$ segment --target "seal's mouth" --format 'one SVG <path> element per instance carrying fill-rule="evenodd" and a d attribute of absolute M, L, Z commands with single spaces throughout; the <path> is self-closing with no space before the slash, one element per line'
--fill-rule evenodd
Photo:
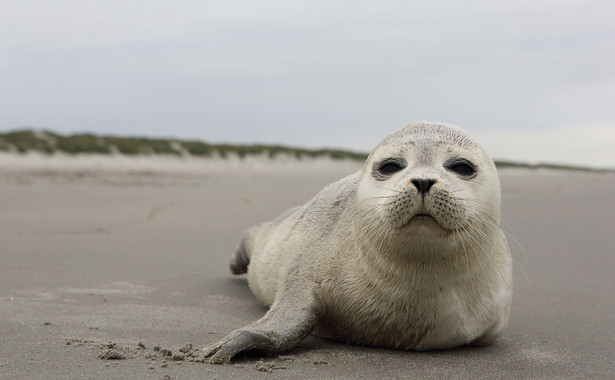
<path fill-rule="evenodd" d="M 405 226 L 411 227 L 414 226 L 423 226 L 431 228 L 442 229 L 442 227 L 436 218 L 435 218 L 430 214 L 422 212 L 424 213 L 418 213 L 414 215 L 409 219 L 407 219 Z"/>
<path fill-rule="evenodd" d="M 430 214 L 422 213 L 418 213 L 411 218 L 410 221 L 414 221 L 414 220 L 418 221 L 422 221 L 435 220 Z"/>
<path fill-rule="evenodd" d="M 456 231 L 450 230 L 441 225 L 439 221 L 435 217 L 430 214 L 426 213 L 418 213 L 413 216 L 406 222 L 402 228 L 415 229 L 419 229 L 415 231 L 430 231 L 438 233 L 445 233 L 447 237 L 451 233 Z"/>
<path fill-rule="evenodd" d="M 412 226 L 417 227 L 421 226 L 426 227 L 430 229 L 443 230 L 447 230 L 440 223 L 438 219 L 436 219 L 431 213 L 420 212 L 411 217 L 405 225 L 412 228 Z"/>
<path fill-rule="evenodd" d="M 443 234 L 446 236 L 459 230 L 455 229 L 450 229 L 445 227 L 431 214 L 423 211 L 415 214 L 408 218 L 404 219 L 402 223 L 397 224 L 394 228 L 405 233 L 412 231 L 412 233 L 427 233 L 427 231 L 431 231 L 432 233 Z"/>

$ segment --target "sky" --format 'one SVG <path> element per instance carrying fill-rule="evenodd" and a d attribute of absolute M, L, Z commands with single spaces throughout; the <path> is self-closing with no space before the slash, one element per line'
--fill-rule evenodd
<path fill-rule="evenodd" d="M 282 144 L 310 148 L 330 147 L 367 152 L 384 137 L 411 121 L 424 120 L 450 123 L 466 129 L 494 158 L 615 168 L 615 2 L 609 0 L 427 1 L 368 1 L 360 0 L 258 1 L 56 0 L 52 1 L 8 0 L 0 2 L 0 132 L 27 127 L 65 133 L 83 132 L 137 136 L 190 138 L 213 142 Z"/>

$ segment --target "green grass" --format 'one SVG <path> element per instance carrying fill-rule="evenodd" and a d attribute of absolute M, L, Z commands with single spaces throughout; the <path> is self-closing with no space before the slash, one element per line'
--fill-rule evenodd
<path fill-rule="evenodd" d="M 596 172 L 598 173 L 615 172 L 615 169 L 595 168 L 581 166 L 567 165 L 544 163 L 531 164 L 507 161 L 495 161 L 496 166 L 498 169 L 507 168 L 513 168 L 534 169 L 532 170 L 539 169 L 564 170 L 575 171 Z"/>
<path fill-rule="evenodd" d="M 197 141 L 183 141 L 179 143 L 189 154 L 197 156 L 209 157 L 213 154 L 214 148 L 209 144 L 203 142 Z"/>
<path fill-rule="evenodd" d="M 55 150 L 54 146 L 44 139 L 37 137 L 36 132 L 29 130 L 21 130 L 0 134 L 0 150 L 8 151 L 11 147 L 19 153 L 24 153 L 32 150 L 47 153 L 51 153 Z"/>
<path fill-rule="evenodd" d="M 17 130 L 0 134 L 0 151 L 12 151 L 22 153 L 33 151 L 48 154 L 59 152 L 70 154 L 109 154 L 116 152 L 127 155 L 151 155 L 156 154 L 179 155 L 185 152 L 193 156 L 206 157 L 219 156 L 223 158 L 235 155 L 243 159 L 250 156 L 263 155 L 274 158 L 280 155 L 288 155 L 299 159 L 308 158 L 325 157 L 337 160 L 349 160 L 364 161 L 368 154 L 335 149 L 327 149 L 313 150 L 274 145 L 246 145 L 212 144 L 195 140 L 171 140 L 135 137 L 99 136 L 91 134 L 76 134 L 65 136 L 48 131 Z M 578 166 L 560 165 L 544 163 L 533 164 L 505 161 L 496 161 L 497 168 L 513 168 L 569 170 L 599 172 L 615 172 L 613 169 L 600 169 Z"/>
<path fill-rule="evenodd" d="M 44 132 L 49 138 L 40 138 L 40 132 L 29 130 L 20 130 L 0 134 L 0 151 L 16 151 L 22 153 L 32 151 L 50 154 L 61 152 L 69 154 L 86 154 L 90 153 L 109 154 L 116 152 L 127 155 L 146 155 L 157 154 L 180 155 L 182 151 L 194 156 L 209 157 L 217 155 L 223 158 L 235 155 L 243 159 L 250 156 L 263 155 L 273 158 L 279 155 L 289 155 L 300 159 L 306 157 L 326 157 L 337 159 L 366 160 L 367 154 L 327 149 L 313 150 L 293 148 L 277 145 L 244 145 L 214 144 L 193 140 L 171 140 L 134 137 L 100 136 L 89 134 L 77 134 L 65 136 L 50 132 Z M 52 144 L 47 140 L 53 140 Z"/>
<path fill-rule="evenodd" d="M 119 153 L 130 155 L 162 154 L 179 155 L 179 152 L 175 150 L 171 147 L 171 141 L 158 139 L 134 138 L 112 137 L 102 137 L 101 140 L 103 140 L 107 146 L 112 146 L 116 148 Z M 69 140 L 72 136 L 68 136 Z"/>
<path fill-rule="evenodd" d="M 56 144 L 57 150 L 70 154 L 87 153 L 94 153 L 105 154 L 110 153 L 110 149 L 108 145 L 105 145 L 102 139 L 90 134 L 76 134 L 78 135 L 73 135 L 68 138 L 59 138 Z"/>

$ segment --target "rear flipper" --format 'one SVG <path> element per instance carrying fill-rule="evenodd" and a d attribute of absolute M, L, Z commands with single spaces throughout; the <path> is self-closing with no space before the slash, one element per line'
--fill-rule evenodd
<path fill-rule="evenodd" d="M 237 248 L 235 253 L 230 262 L 230 269 L 232 274 L 238 275 L 242 274 L 247 273 L 248 267 L 250 261 L 245 249 L 243 241 Z"/>

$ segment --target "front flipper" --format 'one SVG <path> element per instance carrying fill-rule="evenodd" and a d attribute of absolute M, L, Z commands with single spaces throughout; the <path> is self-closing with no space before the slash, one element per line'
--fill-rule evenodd
<path fill-rule="evenodd" d="M 220 364 L 229 362 L 238 353 L 256 350 L 268 355 L 278 354 L 295 346 L 312 332 L 320 315 L 320 309 L 316 300 L 315 292 L 316 286 L 300 286 L 294 285 L 294 287 L 286 286 L 279 294 L 268 313 L 262 318 L 248 326 L 235 330 L 218 342 L 204 349 L 204 355 L 212 363 Z"/>
<path fill-rule="evenodd" d="M 241 352 L 256 350 L 268 355 L 272 355 L 276 353 L 276 339 L 266 335 L 266 332 L 258 330 L 251 326 L 250 326 L 233 331 L 220 341 L 206 348 L 204 356 L 210 358 L 208 362 L 218 364 L 229 363 L 232 357 Z"/>

